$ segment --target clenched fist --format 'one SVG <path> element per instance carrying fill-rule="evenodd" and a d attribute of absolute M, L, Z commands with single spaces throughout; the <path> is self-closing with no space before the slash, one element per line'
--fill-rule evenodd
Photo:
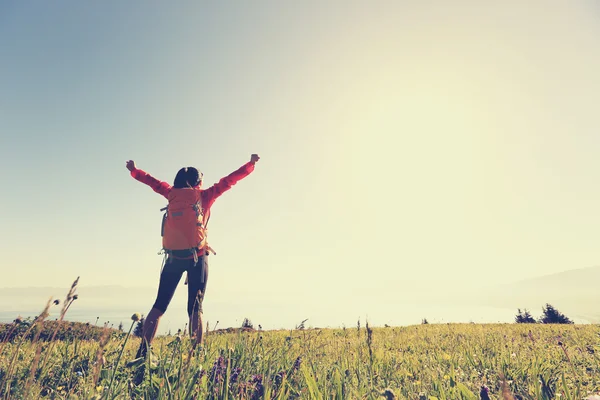
<path fill-rule="evenodd" d="M 130 160 L 126 161 L 126 168 L 130 171 L 132 171 L 136 169 L 135 162 L 133 160 Z"/>

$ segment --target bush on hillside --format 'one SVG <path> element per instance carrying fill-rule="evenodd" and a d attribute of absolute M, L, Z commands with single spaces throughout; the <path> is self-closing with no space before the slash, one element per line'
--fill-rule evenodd
<path fill-rule="evenodd" d="M 574 322 L 570 320 L 570 319 L 560 312 L 550 304 L 546 304 L 546 305 L 543 309 L 543 314 L 540 318 L 538 322 L 546 324 L 573 324 Z"/>
<path fill-rule="evenodd" d="M 247 318 L 245 318 L 242 324 L 242 328 L 254 329 L 254 328 L 253 324 L 251 320 Z"/>
<path fill-rule="evenodd" d="M 518 323 L 536 323 L 536 321 L 527 309 L 523 311 L 520 310 L 522 309 L 518 309 L 518 313 L 515 317 L 515 322 Z"/>
<path fill-rule="evenodd" d="M 83 340 L 99 341 L 102 336 L 105 328 L 93 326 L 88 323 L 62 321 L 59 325 L 59 321 L 45 321 L 36 328 L 27 332 L 33 323 L 32 319 L 26 319 L 8 324 L 0 324 L 0 343 L 14 341 L 26 334 L 25 340 L 33 340 L 38 330 L 41 329 L 39 339 L 41 341 L 49 341 L 58 325 L 58 328 L 55 339 L 64 341 Z M 106 328 L 112 333 L 118 333 L 115 329 Z"/>

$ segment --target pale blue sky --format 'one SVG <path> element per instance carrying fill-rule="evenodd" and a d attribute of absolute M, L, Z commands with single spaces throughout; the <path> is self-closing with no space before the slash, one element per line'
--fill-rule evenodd
<path fill-rule="evenodd" d="M 315 306 L 359 292 L 368 299 L 364 310 L 394 306 L 376 298 L 381 291 L 402 290 L 403 285 L 438 281 L 463 291 L 482 282 L 502 282 L 598 264 L 600 177 L 597 161 L 600 90 L 600 11 L 595 1 L 451 2 L 437 1 L 316 2 L 177 2 L 139 1 L 0 3 L 0 161 L 2 197 L 0 286 L 66 286 L 79 274 L 83 285 L 156 286 L 160 267 L 159 236 L 161 197 L 129 177 L 123 163 L 129 158 L 158 178 L 171 182 L 179 167 L 193 165 L 203 170 L 207 185 L 241 166 L 254 151 L 263 157 L 254 173 L 215 202 L 209 232 L 218 256 L 211 258 L 210 290 L 215 298 L 272 299 L 301 298 Z"/>

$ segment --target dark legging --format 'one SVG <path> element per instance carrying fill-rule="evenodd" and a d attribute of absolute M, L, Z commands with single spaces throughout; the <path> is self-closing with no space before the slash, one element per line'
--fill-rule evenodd
<path fill-rule="evenodd" d="M 202 320 L 202 303 L 204 298 L 208 276 L 208 267 L 207 256 L 199 257 L 196 264 L 193 259 L 181 259 L 170 256 L 165 265 L 161 274 L 157 297 L 153 307 L 150 311 L 143 325 L 142 334 L 142 341 L 137 353 L 137 357 L 145 357 L 148 349 L 156 333 L 159 321 L 171 301 L 175 291 L 184 272 L 188 272 L 188 305 L 187 309 L 190 320 L 190 334 L 196 337 L 194 347 L 198 344 L 202 344 L 203 337 Z"/>
<path fill-rule="evenodd" d="M 194 265 L 194 259 L 180 259 L 173 257 L 169 257 L 165 265 L 160 277 L 159 287 L 157 297 L 153 307 L 165 313 L 184 272 L 188 272 L 188 297 L 187 310 L 190 317 L 194 311 L 202 313 L 202 303 L 204 298 L 208 276 L 208 256 L 203 255 L 198 258 L 198 262 Z"/>

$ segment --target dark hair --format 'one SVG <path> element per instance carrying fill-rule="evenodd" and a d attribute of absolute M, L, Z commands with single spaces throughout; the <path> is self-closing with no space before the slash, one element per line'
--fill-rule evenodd
<path fill-rule="evenodd" d="M 174 183 L 174 188 L 179 188 L 194 187 L 200 184 L 202 179 L 202 175 L 196 168 L 192 167 L 187 167 L 185 168 L 181 168 L 178 172 L 175 178 Z"/>

